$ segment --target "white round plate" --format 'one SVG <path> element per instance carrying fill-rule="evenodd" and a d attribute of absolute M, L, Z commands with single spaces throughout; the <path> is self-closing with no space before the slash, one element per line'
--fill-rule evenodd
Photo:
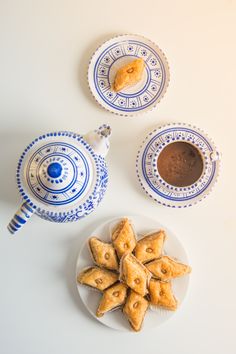
<path fill-rule="evenodd" d="M 164 95 L 166 91 L 169 81 L 169 68 L 167 60 L 164 54 L 156 44 L 149 40 L 141 36 L 135 35 L 120 35 L 109 40 L 100 46 L 93 55 L 90 61 L 88 71 L 88 81 L 90 89 L 97 102 L 106 109 L 113 113 L 127 116 L 131 116 L 141 112 L 145 112 L 155 107 Z M 136 84 L 117 93 L 112 89 L 115 75 L 118 69 L 137 58 L 143 58 L 145 62 L 145 70 L 141 81 Z"/>
<path fill-rule="evenodd" d="M 188 259 L 185 251 L 182 245 L 173 232 L 167 228 L 162 226 L 159 222 L 148 217 L 139 215 L 135 215 L 131 216 L 127 216 L 132 222 L 138 235 L 138 238 L 140 238 L 149 232 L 155 230 L 164 229 L 168 235 L 164 245 L 164 253 L 175 258 L 184 263 L 188 264 Z M 102 317 L 98 318 L 95 315 L 101 296 L 99 292 L 77 283 L 77 288 L 83 303 L 92 316 L 105 325 L 116 330 L 126 331 L 130 331 L 130 325 L 121 310 L 117 310 L 106 314 Z M 157 327 L 174 315 L 175 312 L 162 309 L 154 310 L 149 308 L 145 317 L 142 329 L 148 329 L 153 327 Z M 185 276 L 172 281 L 173 292 L 178 300 L 180 306 L 186 294 L 189 283 L 189 275 Z M 93 263 L 88 246 L 88 241 L 87 239 L 79 253 L 76 268 L 76 275 L 84 268 L 93 265 Z M 118 223 L 121 217 L 118 217 L 107 221 L 99 226 L 92 232 L 91 236 L 95 236 L 106 242 L 110 242 L 110 225 L 117 221 Z"/>

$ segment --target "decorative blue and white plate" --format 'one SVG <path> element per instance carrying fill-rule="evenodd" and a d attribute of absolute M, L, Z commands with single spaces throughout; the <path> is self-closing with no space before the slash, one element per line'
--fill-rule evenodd
<path fill-rule="evenodd" d="M 148 134 L 142 144 L 138 153 L 136 163 L 136 170 L 138 179 L 146 194 L 162 205 L 174 208 L 178 208 L 191 206 L 201 200 L 208 195 L 216 181 L 219 173 L 219 154 L 214 144 L 203 131 L 195 127 L 185 124 L 170 124 L 157 128 Z M 193 145 L 199 152 L 202 158 L 203 164 L 203 170 L 201 176 L 194 184 L 184 187 L 173 186 L 167 183 L 159 174 L 157 168 L 157 161 L 160 154 L 167 145 L 176 142 L 186 142 Z"/>
<path fill-rule="evenodd" d="M 88 70 L 88 81 L 90 89 L 97 102 L 106 109 L 113 113 L 121 115 L 130 116 L 134 115 L 138 113 L 145 112 L 155 107 L 164 95 L 168 86 L 169 80 L 169 68 L 167 60 L 164 54 L 157 45 L 142 36 L 134 35 L 121 35 L 107 41 L 99 47 L 91 58 Z M 120 68 L 136 58 L 143 58 L 145 62 L 145 70 L 141 81 L 131 87 L 126 88 L 117 93 L 112 89 L 116 72 Z"/>

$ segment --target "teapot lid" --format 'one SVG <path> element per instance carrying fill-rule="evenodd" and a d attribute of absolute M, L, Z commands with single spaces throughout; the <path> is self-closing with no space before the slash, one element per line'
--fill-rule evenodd
<path fill-rule="evenodd" d="M 22 154 L 19 160 L 17 170 L 17 185 L 22 196 L 29 204 L 35 208 L 41 208 L 51 211 L 59 207 L 63 210 L 70 208 L 72 205 L 85 202 L 88 198 L 92 198 L 92 195 L 98 181 L 99 167 L 98 161 L 102 158 L 95 154 L 91 146 L 85 141 L 81 135 L 65 131 L 44 134 L 38 137 L 28 145 Z"/>

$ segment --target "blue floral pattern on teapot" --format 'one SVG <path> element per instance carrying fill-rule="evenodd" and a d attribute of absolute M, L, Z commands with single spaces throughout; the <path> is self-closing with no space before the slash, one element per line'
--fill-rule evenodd
<path fill-rule="evenodd" d="M 18 162 L 16 178 L 19 191 L 23 199 L 23 203 L 12 219 L 8 226 L 8 230 L 13 234 L 21 228 L 33 214 L 35 214 L 46 220 L 57 222 L 67 222 L 79 220 L 92 212 L 96 208 L 103 198 L 107 187 L 108 179 L 108 172 L 105 157 L 109 149 L 109 137 L 111 133 L 111 128 L 107 125 L 103 125 L 96 130 L 88 133 L 84 137 L 74 133 L 65 131 L 50 133 L 42 135 L 31 142 L 23 152 Z"/>

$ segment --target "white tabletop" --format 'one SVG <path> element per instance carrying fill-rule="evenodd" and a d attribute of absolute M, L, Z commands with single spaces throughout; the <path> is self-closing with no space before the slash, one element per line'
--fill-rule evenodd
<path fill-rule="evenodd" d="M 231 0 L 165 1 L 118 1 L 34 0 L 1 0 L 0 5 L 0 117 L 1 171 L 0 176 L 1 196 L 0 277 L 1 281 L 0 300 L 0 348 L 2 354 L 36 354 L 95 353 L 99 354 L 118 353 L 166 353 L 197 354 L 201 353 L 228 354 L 235 353 L 236 286 L 235 282 L 236 218 L 234 178 L 236 173 L 234 152 L 236 121 L 235 96 L 236 64 L 235 36 L 236 32 L 236 2 Z M 169 321 L 159 328 L 138 333 L 119 333 L 103 326 L 89 315 L 78 296 L 74 279 L 76 258 L 81 245 L 99 223 L 117 215 L 131 213 L 148 215 L 174 230 L 187 250 L 193 270 L 188 295 L 183 305 Z M 108 191 L 100 207 L 88 217 L 76 223 L 66 224 L 54 224 L 33 216 L 31 221 L 14 237 L 7 234 L 6 225 L 20 203 L 15 181 L 15 168 L 20 153 L 31 140 L 39 134 L 54 130 L 68 130 L 84 133 L 97 127 L 103 123 L 108 123 L 112 126 L 113 132 L 108 160 L 110 178 Z M 205 130 L 215 142 L 222 154 L 222 169 L 220 178 L 212 194 L 200 204 L 188 209 L 175 210 L 159 206 L 145 196 L 138 184 L 135 173 L 135 157 L 140 143 L 149 130 L 163 123 L 180 121 L 193 124 Z M 86 74 L 89 58 L 98 45 L 110 37 L 120 33 L 138 33 L 156 42 L 166 54 L 170 65 L 171 81 L 165 97 L 155 110 L 147 114 L 132 118 L 117 117 L 100 108 L 91 96 L 87 86 Z"/>

